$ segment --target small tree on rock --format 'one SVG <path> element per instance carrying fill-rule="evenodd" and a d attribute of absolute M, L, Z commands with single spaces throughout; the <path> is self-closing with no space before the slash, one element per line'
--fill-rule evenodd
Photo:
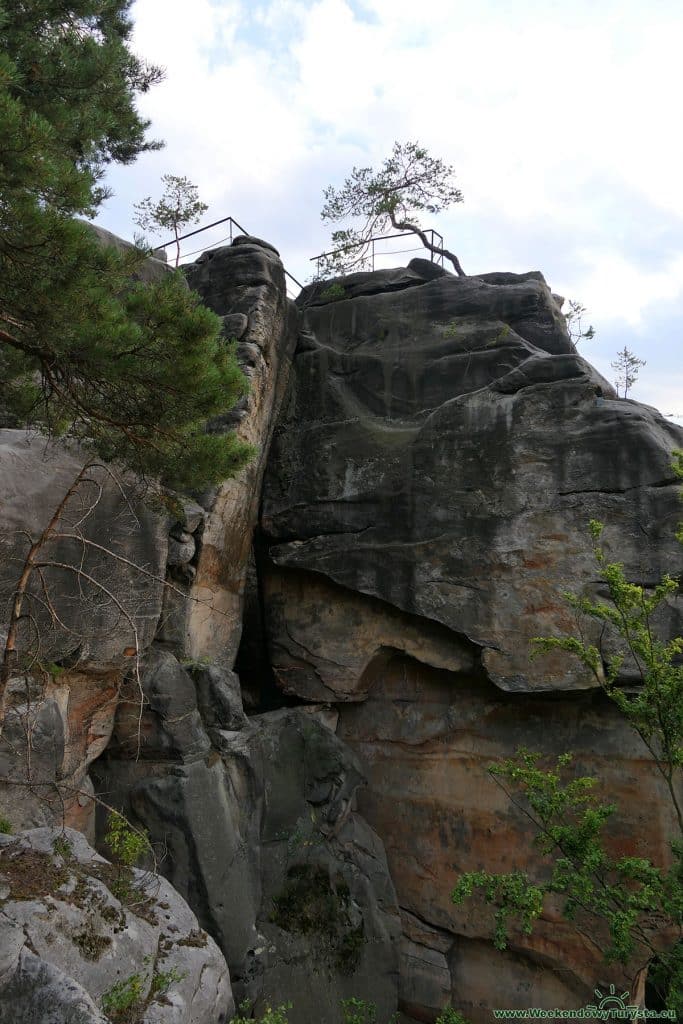
<path fill-rule="evenodd" d="M 462 192 L 453 185 L 453 168 L 430 156 L 427 150 L 415 142 L 401 143 L 395 142 L 391 154 L 377 171 L 367 167 L 354 169 L 341 188 L 328 187 L 324 192 L 325 202 L 321 215 L 323 221 L 332 223 L 354 218 L 363 218 L 362 226 L 337 230 L 332 233 L 332 242 L 336 251 L 320 260 L 319 275 L 344 274 L 366 267 L 370 241 L 375 235 L 384 233 L 390 228 L 416 234 L 424 246 L 433 253 L 445 256 L 453 265 L 458 275 L 466 276 L 456 255 L 430 241 L 419 220 L 421 212 L 435 214 L 463 200 Z"/>
<path fill-rule="evenodd" d="M 144 230 L 157 234 L 168 231 L 173 231 L 176 248 L 176 268 L 179 264 L 180 254 L 179 238 L 182 228 L 187 225 L 197 223 L 202 214 L 209 208 L 200 200 L 197 187 L 186 178 L 167 174 L 162 176 L 164 191 L 161 198 L 154 202 L 150 196 L 135 205 L 136 214 L 133 221 Z"/>
<path fill-rule="evenodd" d="M 593 325 L 584 328 L 583 319 L 586 313 L 586 307 L 576 300 L 569 299 L 568 302 L 569 308 L 568 312 L 564 314 L 567 326 L 568 333 L 573 344 L 577 346 L 580 342 L 592 340 L 596 334 Z"/>
<path fill-rule="evenodd" d="M 620 387 L 623 388 L 623 398 L 627 398 L 630 389 L 638 378 L 640 367 L 646 365 L 646 361 L 636 357 L 625 345 L 624 348 L 618 352 L 616 360 L 612 361 L 611 366 L 617 373 L 615 384 L 618 395 Z"/>

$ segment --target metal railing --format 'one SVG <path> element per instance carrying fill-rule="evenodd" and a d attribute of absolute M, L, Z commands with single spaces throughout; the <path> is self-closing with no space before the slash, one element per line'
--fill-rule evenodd
<path fill-rule="evenodd" d="M 387 250 L 376 250 L 376 243 L 383 242 L 397 238 L 405 238 L 420 239 L 414 232 L 401 232 L 396 234 L 375 236 L 360 243 L 349 245 L 314 256 L 310 261 L 316 263 L 316 277 L 320 278 L 321 260 L 343 253 L 365 248 L 369 250 L 361 257 L 359 270 L 366 270 L 369 263 L 371 271 L 375 270 L 376 257 L 391 255 L 409 252 L 417 252 L 427 250 L 430 254 L 430 261 L 442 267 L 444 262 L 443 252 L 435 252 L 422 244 L 415 247 Z M 438 249 L 443 249 L 443 236 L 433 229 L 427 229 L 422 232 L 430 238 L 431 244 Z"/>
<path fill-rule="evenodd" d="M 208 250 L 203 246 L 190 252 L 182 252 L 179 260 L 184 260 L 201 252 L 208 251 L 226 242 L 231 244 L 235 235 L 249 235 L 250 233 L 239 224 L 232 216 L 228 216 L 185 234 L 154 247 L 153 251 L 165 250 L 170 246 L 174 246 L 179 242 L 191 238 L 224 224 L 228 225 L 228 235 L 214 242 Z M 299 291 L 304 287 L 293 275 L 283 268 L 287 278 L 297 286 Z"/>

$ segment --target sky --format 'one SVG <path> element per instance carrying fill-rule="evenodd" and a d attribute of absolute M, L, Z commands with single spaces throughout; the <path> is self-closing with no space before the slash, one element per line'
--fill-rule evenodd
<path fill-rule="evenodd" d="M 231 215 L 249 232 L 278 247 L 287 269 L 302 283 L 313 274 L 310 258 L 329 248 L 330 228 L 319 220 L 325 186 L 341 184 L 354 166 L 380 166 L 396 141 L 417 141 L 452 167 L 465 201 L 423 222 L 441 233 L 468 273 L 541 270 L 553 291 L 583 303 L 597 336 L 580 350 L 611 382 L 615 377 L 611 363 L 624 345 L 646 362 L 630 395 L 683 422 L 683 367 L 681 329 L 683 297 L 683 217 L 680 46 L 683 35 L 683 4 L 675 0 L 428 0 L 137 0 L 133 7 L 135 53 L 167 69 L 164 82 L 139 99 L 139 109 L 152 121 L 151 136 L 165 140 L 165 148 L 108 173 L 113 194 L 96 219 L 102 226 L 132 239 L 134 202 L 161 195 L 161 174 L 188 176 L 209 208 L 198 226 Z M 207 249 L 225 237 L 221 228 L 186 244 Z M 405 265 L 414 253 L 400 253 L 377 265 Z"/>

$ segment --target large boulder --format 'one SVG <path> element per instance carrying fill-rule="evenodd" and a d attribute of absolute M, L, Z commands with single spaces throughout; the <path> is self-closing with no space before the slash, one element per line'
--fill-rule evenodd
<path fill-rule="evenodd" d="M 39 568 L 33 573 L 23 611 L 35 629 L 25 628 L 20 637 L 20 654 L 45 666 L 53 662 L 98 672 L 131 664 L 131 650 L 144 650 L 153 638 L 160 614 L 167 553 L 167 518 L 157 513 L 138 481 L 106 468 L 76 446 L 50 442 L 38 434 L 17 430 L 0 430 L 0 470 L 4 484 L 0 509 L 2 573 L 0 596 L 4 604 L 15 589 L 31 542 L 38 540 L 72 486 L 74 491 L 60 514 L 51 537 L 38 553 Z M 36 649 L 36 635 L 40 635 L 40 649 Z"/>
<path fill-rule="evenodd" d="M 213 940 L 201 928 L 187 905 L 164 879 L 154 873 L 133 869 L 124 877 L 121 870 L 99 856 L 76 830 L 40 828 L 14 836 L 0 835 L 0 883 L 2 894 L 3 927 L 0 931 L 0 1023 L 5 1024 L 106 1024 L 109 1012 L 128 1010 L 139 1024 L 224 1024 L 235 1010 L 226 962 Z"/>

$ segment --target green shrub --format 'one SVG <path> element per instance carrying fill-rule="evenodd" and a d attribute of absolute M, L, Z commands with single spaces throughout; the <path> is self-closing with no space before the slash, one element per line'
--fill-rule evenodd
<path fill-rule="evenodd" d="M 176 968 L 172 968 L 166 972 L 162 971 L 155 972 L 152 978 L 151 985 L 151 992 L 153 996 L 161 995 L 165 994 L 173 983 L 180 982 L 184 980 L 187 976 L 187 972 L 181 972 Z"/>
<path fill-rule="evenodd" d="M 333 283 L 319 293 L 318 299 L 325 301 L 336 301 L 345 297 L 345 290 L 343 286 L 338 283 Z"/>
<path fill-rule="evenodd" d="M 467 1024 L 467 1019 L 451 1007 L 444 1008 L 436 1019 L 435 1024 Z"/>
<path fill-rule="evenodd" d="M 144 975 L 136 973 L 116 983 L 102 996 L 101 1007 L 104 1013 L 116 1024 L 126 1022 L 132 1019 L 132 1012 L 139 1008 L 143 1000 Z"/>
<path fill-rule="evenodd" d="M 55 838 L 53 842 L 53 850 L 55 854 L 61 856 L 65 861 L 71 858 L 73 854 L 73 848 L 69 839 L 62 833 Z"/>
<path fill-rule="evenodd" d="M 352 997 L 341 1001 L 343 1024 L 376 1024 L 377 1015 L 376 1010 L 376 1004 L 359 998 Z"/>
<path fill-rule="evenodd" d="M 149 839 L 145 833 L 135 828 L 118 812 L 111 812 L 108 821 L 108 827 L 105 837 L 105 841 L 111 852 L 113 857 L 118 863 L 128 867 L 135 865 L 150 849 Z"/>
<path fill-rule="evenodd" d="M 291 1003 L 283 1004 L 276 1008 L 272 1008 L 267 1005 L 264 1015 L 257 1021 L 249 1016 L 251 1005 L 248 1000 L 239 1005 L 240 1014 L 232 1019 L 230 1024 L 288 1024 L 288 1012 L 292 1007 Z"/>

